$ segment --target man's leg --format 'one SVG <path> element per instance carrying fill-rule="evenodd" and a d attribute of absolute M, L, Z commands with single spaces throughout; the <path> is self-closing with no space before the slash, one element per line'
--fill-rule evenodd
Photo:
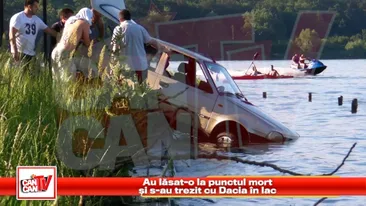
<path fill-rule="evenodd" d="M 21 60 L 21 64 L 25 71 L 28 72 L 32 69 L 31 68 L 32 61 L 34 57 L 26 54 L 21 53 L 20 56 Z"/>

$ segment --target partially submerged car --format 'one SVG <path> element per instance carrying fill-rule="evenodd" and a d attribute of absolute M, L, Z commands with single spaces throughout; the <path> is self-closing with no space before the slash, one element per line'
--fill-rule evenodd
<path fill-rule="evenodd" d="M 162 95 L 160 97 L 160 107 L 164 112 L 168 120 L 173 123 L 172 126 L 178 129 L 180 122 L 176 122 L 177 114 L 181 111 L 190 113 L 193 121 L 193 131 L 199 130 L 199 139 L 206 137 L 211 141 L 224 145 L 239 146 L 247 144 L 251 144 L 267 142 L 283 142 L 299 139 L 299 134 L 289 129 L 281 123 L 263 112 L 246 99 L 233 79 L 225 68 L 211 59 L 197 53 L 161 40 L 156 40 L 162 45 L 169 48 L 173 53 L 173 55 L 166 53 L 158 53 L 155 57 L 156 61 L 150 64 L 148 76 L 148 82 L 152 88 L 159 89 Z M 118 12 L 125 8 L 124 1 L 100 0 L 91 0 L 93 8 L 111 20 L 118 24 Z"/>
<path fill-rule="evenodd" d="M 154 89 L 160 89 L 161 97 L 160 107 L 164 112 L 169 122 L 174 122 L 173 127 L 177 128 L 179 123 L 176 120 L 178 111 L 187 112 L 191 114 L 192 118 L 193 128 L 199 130 L 199 139 L 208 139 L 221 145 L 240 146 L 248 144 L 252 144 L 268 142 L 284 142 L 298 139 L 299 135 L 271 117 L 263 112 L 247 100 L 231 76 L 225 68 L 213 60 L 194 52 L 169 43 L 161 40 L 157 40 L 164 46 L 170 49 L 173 55 L 162 53 L 157 54 L 156 63 L 156 67 L 153 62 L 149 69 L 148 78 L 148 82 Z"/>

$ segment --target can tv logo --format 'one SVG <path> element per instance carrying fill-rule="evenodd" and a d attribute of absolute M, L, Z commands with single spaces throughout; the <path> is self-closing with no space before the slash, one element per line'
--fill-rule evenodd
<path fill-rule="evenodd" d="M 57 171 L 56 167 L 50 166 L 17 166 L 17 175 L 16 179 L 17 185 L 16 189 L 17 199 L 20 200 L 55 200 L 57 196 Z"/>

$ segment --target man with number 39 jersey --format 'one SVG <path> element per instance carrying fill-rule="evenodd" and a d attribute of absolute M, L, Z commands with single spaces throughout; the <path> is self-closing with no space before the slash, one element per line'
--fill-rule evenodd
<path fill-rule="evenodd" d="M 9 27 L 9 35 L 11 50 L 15 61 L 24 60 L 28 63 L 36 54 L 35 50 L 36 46 L 36 39 L 39 31 L 42 30 L 46 33 L 50 34 L 55 37 L 57 36 L 57 33 L 46 25 L 36 14 L 39 8 L 39 0 L 25 0 L 24 11 L 17 13 L 11 17 Z"/>

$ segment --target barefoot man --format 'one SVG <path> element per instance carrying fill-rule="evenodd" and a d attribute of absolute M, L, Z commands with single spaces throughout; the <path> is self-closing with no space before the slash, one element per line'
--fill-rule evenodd
<path fill-rule="evenodd" d="M 87 48 L 90 44 L 90 27 L 92 24 L 93 13 L 91 9 L 87 8 L 82 8 L 76 15 L 71 17 L 66 21 L 64 30 L 60 41 L 55 48 L 52 53 L 53 67 L 53 74 L 63 78 L 75 78 L 76 70 L 82 70 L 81 67 L 80 60 L 77 58 L 71 57 L 73 51 L 77 49 L 79 45 L 84 44 Z M 68 60 L 72 58 L 72 60 L 68 62 L 64 60 Z M 63 76 L 66 74 L 64 72 L 70 73 L 66 76 Z M 84 75 L 88 75 L 85 72 Z"/>

